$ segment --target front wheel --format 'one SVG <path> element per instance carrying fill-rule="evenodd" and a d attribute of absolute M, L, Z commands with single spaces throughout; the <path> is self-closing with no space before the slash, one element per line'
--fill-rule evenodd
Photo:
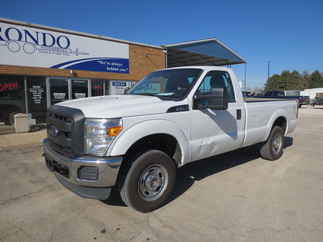
<path fill-rule="evenodd" d="M 149 212 L 162 206 L 168 199 L 173 189 L 176 178 L 176 167 L 174 162 L 168 155 L 161 151 L 157 150 L 150 150 L 139 156 L 132 164 L 127 174 L 121 189 L 120 194 L 122 199 L 126 205 L 140 212 Z"/>
<path fill-rule="evenodd" d="M 278 126 L 274 126 L 272 129 L 270 134 L 266 142 L 261 146 L 260 150 L 260 154 L 262 158 L 273 161 L 277 160 L 281 157 L 283 153 L 284 143 L 284 132 L 282 128 Z"/>

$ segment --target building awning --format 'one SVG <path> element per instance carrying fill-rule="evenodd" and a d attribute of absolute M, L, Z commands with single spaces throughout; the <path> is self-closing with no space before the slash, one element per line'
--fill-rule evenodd
<path fill-rule="evenodd" d="M 246 62 L 245 60 L 231 49 L 215 38 L 200 40 L 173 44 L 163 45 L 163 46 L 167 51 L 167 67 L 173 67 L 193 65 L 217 65 L 215 66 L 224 65 L 241 64 Z"/>

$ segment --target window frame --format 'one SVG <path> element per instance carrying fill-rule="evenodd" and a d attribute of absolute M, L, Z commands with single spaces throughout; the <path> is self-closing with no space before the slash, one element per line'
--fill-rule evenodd
<path fill-rule="evenodd" d="M 238 102 L 235 100 L 237 100 L 235 91 L 230 74 L 228 71 L 216 70 L 210 70 L 212 71 L 208 71 L 204 76 L 196 90 L 193 96 L 193 97 L 199 94 L 198 93 L 198 92 L 200 88 L 203 84 L 204 81 L 207 76 L 210 76 L 210 73 L 215 72 L 222 72 L 227 74 L 229 78 L 228 80 L 231 85 L 231 86 L 233 93 L 233 100 L 229 100 L 229 98 L 228 99 L 228 103 L 234 103 Z M 226 87 L 225 87 L 224 86 L 225 90 L 229 89 Z M 227 93 L 228 98 L 229 96 L 228 90 Z"/>

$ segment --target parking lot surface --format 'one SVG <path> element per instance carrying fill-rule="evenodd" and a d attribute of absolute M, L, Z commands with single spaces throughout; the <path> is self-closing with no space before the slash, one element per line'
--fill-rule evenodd
<path fill-rule="evenodd" d="M 142 214 L 125 207 L 117 194 L 113 194 L 112 198 L 105 202 L 80 198 L 61 186 L 47 169 L 43 161 L 40 144 L 34 144 L 0 148 L 0 241 L 168 241 L 305 241 L 323 241 L 323 109 L 306 109 L 300 109 L 300 119 L 296 132 L 286 139 L 286 148 L 283 156 L 280 160 L 273 162 L 266 161 L 260 158 L 255 149 L 243 149 L 194 163 L 179 170 L 176 188 L 171 200 L 163 207 L 151 213 Z"/>

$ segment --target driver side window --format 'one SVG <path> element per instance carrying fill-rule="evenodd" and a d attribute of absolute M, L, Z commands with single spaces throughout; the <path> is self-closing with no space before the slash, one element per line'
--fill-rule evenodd
<path fill-rule="evenodd" d="M 223 88 L 226 95 L 229 103 L 234 103 L 235 101 L 235 96 L 234 91 L 229 73 L 228 73 L 224 71 L 210 71 L 204 78 L 197 91 L 197 94 L 206 94 L 214 92 L 217 88 Z"/>

